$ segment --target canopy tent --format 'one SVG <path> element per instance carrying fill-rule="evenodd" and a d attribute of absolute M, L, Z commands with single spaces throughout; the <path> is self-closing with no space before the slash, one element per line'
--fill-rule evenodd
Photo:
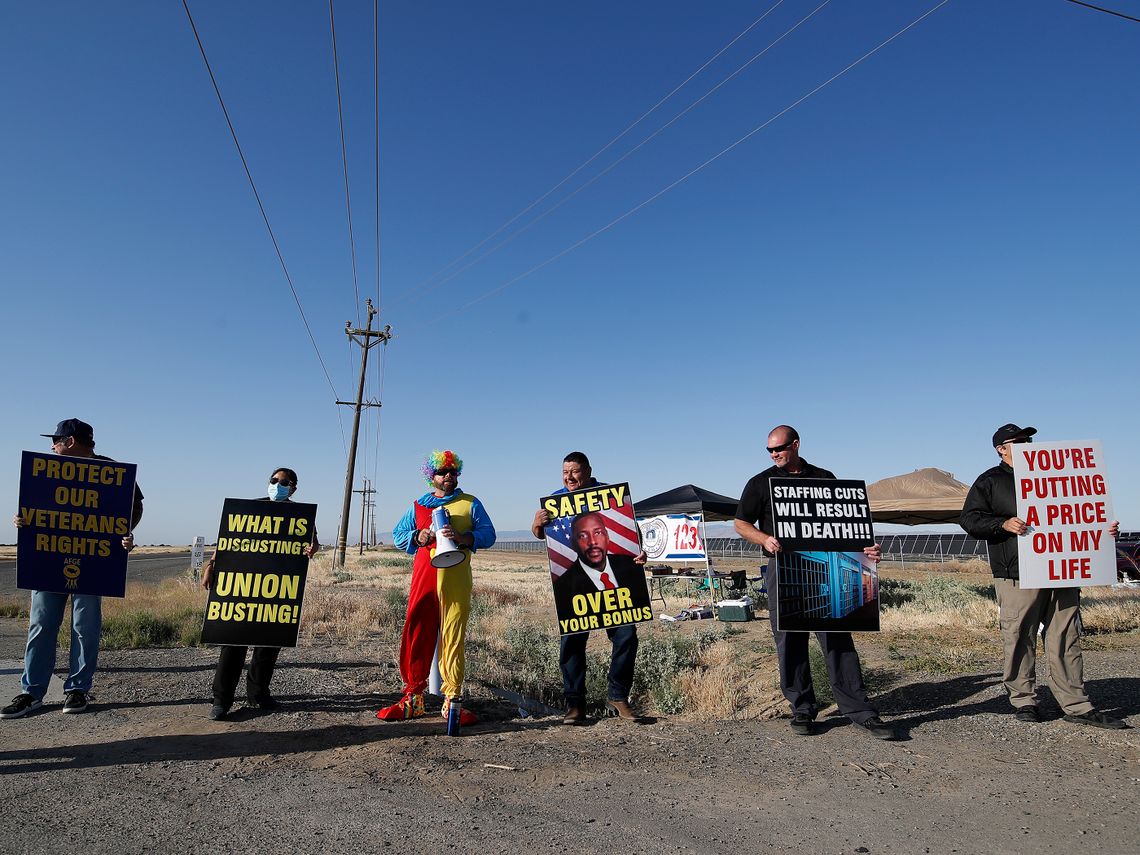
<path fill-rule="evenodd" d="M 738 499 L 709 491 L 691 484 L 687 484 L 634 503 L 638 518 L 672 514 L 703 514 L 705 521 L 725 521 L 734 519 L 738 503 Z"/>
<path fill-rule="evenodd" d="M 940 523 L 958 523 L 969 488 L 950 473 L 934 468 L 923 468 L 908 474 L 883 479 L 868 486 L 871 511 L 874 522 L 913 525 Z"/>

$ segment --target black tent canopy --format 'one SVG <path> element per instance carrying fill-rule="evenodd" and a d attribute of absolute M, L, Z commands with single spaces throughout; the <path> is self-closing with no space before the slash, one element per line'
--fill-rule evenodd
<path fill-rule="evenodd" d="M 647 498 L 634 503 L 637 516 L 641 518 L 669 514 L 692 514 L 703 513 L 705 521 L 725 521 L 734 520 L 738 503 L 738 499 L 709 491 L 691 484 L 687 484 Z"/>

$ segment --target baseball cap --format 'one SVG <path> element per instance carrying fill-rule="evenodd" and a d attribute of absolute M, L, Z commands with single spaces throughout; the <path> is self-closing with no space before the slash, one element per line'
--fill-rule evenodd
<path fill-rule="evenodd" d="M 54 432 L 40 435 L 54 439 L 73 437 L 78 441 L 86 445 L 90 445 L 94 443 L 92 426 L 78 419 L 73 418 L 63 420 L 58 423 Z"/>
<path fill-rule="evenodd" d="M 1022 428 L 1012 423 L 1007 423 L 997 429 L 992 438 L 994 447 L 1001 445 L 1013 439 L 1030 437 L 1037 433 L 1036 427 L 1028 427 Z"/>

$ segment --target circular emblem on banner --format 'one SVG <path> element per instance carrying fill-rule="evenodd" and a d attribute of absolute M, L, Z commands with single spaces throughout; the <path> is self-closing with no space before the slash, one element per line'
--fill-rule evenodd
<path fill-rule="evenodd" d="M 643 541 L 643 546 L 649 559 L 657 560 L 668 551 L 669 532 L 668 527 L 664 521 L 658 518 L 654 518 L 642 525 Z"/>
<path fill-rule="evenodd" d="M 63 569 L 63 574 L 67 580 L 66 587 L 72 589 L 77 588 L 77 581 L 81 571 L 80 566 L 75 561 L 70 561 L 64 564 Z"/>

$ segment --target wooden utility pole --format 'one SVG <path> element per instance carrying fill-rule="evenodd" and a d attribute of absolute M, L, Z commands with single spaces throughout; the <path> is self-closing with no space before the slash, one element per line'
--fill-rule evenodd
<path fill-rule="evenodd" d="M 363 401 L 368 355 L 368 351 L 377 344 L 385 343 L 391 338 L 390 325 L 385 325 L 384 330 L 371 330 L 373 319 L 377 313 L 370 298 L 366 300 L 367 310 L 367 329 L 353 329 L 350 321 L 346 321 L 345 330 L 347 336 L 362 348 L 362 356 L 357 396 L 354 402 L 336 401 L 338 405 L 354 406 L 354 416 L 351 441 L 348 459 L 339 532 L 333 559 L 333 566 L 342 568 L 345 564 L 349 518 L 351 508 L 352 486 L 354 478 L 361 410 L 366 407 L 381 407 L 380 401 Z"/>
<path fill-rule="evenodd" d="M 371 481 L 367 478 L 363 478 L 364 488 L 352 492 L 362 493 L 361 526 L 360 533 L 359 554 L 363 554 L 365 542 L 366 522 L 369 516 L 369 512 L 374 503 L 369 497 L 377 491 L 371 487 Z"/>

